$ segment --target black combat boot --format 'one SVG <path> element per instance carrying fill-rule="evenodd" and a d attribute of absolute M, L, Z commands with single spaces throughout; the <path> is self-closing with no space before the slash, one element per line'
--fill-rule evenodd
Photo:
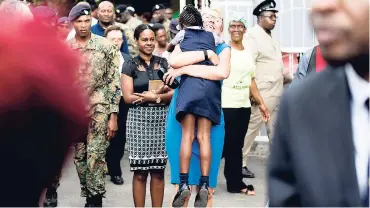
<path fill-rule="evenodd" d="M 102 196 L 100 195 L 97 195 L 89 197 L 86 198 L 86 202 L 85 207 L 102 207 Z"/>
<path fill-rule="evenodd" d="M 58 195 L 55 189 L 48 189 L 46 193 L 46 197 L 43 204 L 44 207 L 57 207 L 58 203 Z"/>

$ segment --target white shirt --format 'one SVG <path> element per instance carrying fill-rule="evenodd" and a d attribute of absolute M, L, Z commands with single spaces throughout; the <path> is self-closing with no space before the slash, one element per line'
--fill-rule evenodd
<path fill-rule="evenodd" d="M 125 61 L 123 57 L 121 52 L 117 53 L 119 54 L 119 58 L 120 62 L 119 68 L 120 78 L 122 75 L 122 68 Z M 121 89 L 121 96 L 123 96 L 122 91 Z"/>
<path fill-rule="evenodd" d="M 369 112 L 365 105 L 365 101 L 369 98 L 370 92 L 370 82 L 366 81 L 357 74 L 354 70 L 351 65 L 347 64 L 345 71 L 347 76 L 348 82 L 352 97 L 351 104 L 351 118 L 352 124 L 353 138 L 355 149 L 355 160 L 358 183 L 360 191 L 360 196 L 363 198 L 366 192 L 366 188 L 370 188 L 367 185 L 367 180 L 369 180 L 367 175 L 369 158 L 370 154 L 370 121 Z"/>

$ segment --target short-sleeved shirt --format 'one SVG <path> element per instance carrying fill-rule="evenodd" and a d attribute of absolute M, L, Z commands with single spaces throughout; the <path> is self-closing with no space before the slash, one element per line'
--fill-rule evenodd
<path fill-rule="evenodd" d="M 251 52 L 246 47 L 244 50 L 240 50 L 234 49 L 231 50 L 231 58 L 230 60 L 231 68 L 229 77 L 223 81 L 222 90 L 222 108 L 246 108 L 251 107 L 250 98 L 250 88 L 252 78 L 255 76 L 255 66 Z"/>
<path fill-rule="evenodd" d="M 150 61 L 150 63 L 148 66 L 146 63 L 140 56 L 138 56 L 124 63 L 122 70 L 122 73 L 133 78 L 134 90 L 135 93 L 141 93 L 145 91 L 148 91 L 149 85 L 149 80 L 161 80 L 159 77 L 157 72 L 159 68 L 163 68 L 165 72 L 168 70 L 168 62 L 163 58 L 156 56 L 153 55 Z M 144 67 L 145 70 L 139 70 L 140 66 Z"/>

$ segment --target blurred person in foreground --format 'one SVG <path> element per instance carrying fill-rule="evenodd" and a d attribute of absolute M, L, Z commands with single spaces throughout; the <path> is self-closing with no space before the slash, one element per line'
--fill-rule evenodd
<path fill-rule="evenodd" d="M 1 198 L 0 207 L 37 207 L 44 188 L 49 186 L 61 169 L 70 145 L 83 135 L 87 128 L 87 120 L 84 101 L 81 91 L 75 84 L 75 68 L 78 64 L 78 59 L 71 50 L 56 37 L 52 30 L 37 22 L 31 22 L 32 16 L 28 8 L 20 1 L 6 0 L 0 7 L 0 17 L 8 19 L 1 24 L 6 30 L 0 30 L 0 57 L 1 61 L 0 72 L 0 130 L 2 134 L 0 155 L 3 159 L 2 164 L 6 170 L 1 171 L 0 175 L 2 187 L 0 192 Z M 23 38 L 26 33 L 28 38 Z"/>
<path fill-rule="evenodd" d="M 58 205 L 58 198 L 57 189 L 60 187 L 61 170 L 58 174 L 53 177 L 53 179 L 50 185 L 46 187 L 46 191 L 45 198 L 43 204 L 44 207 L 57 207 Z M 65 43 L 68 33 L 70 30 L 70 24 L 68 18 L 69 17 L 61 17 L 58 21 L 56 30 L 56 34 L 59 39 Z"/>
<path fill-rule="evenodd" d="M 69 19 L 72 23 L 76 32 L 76 36 L 67 42 L 69 46 L 83 56 L 83 61 L 78 68 L 78 84 L 82 86 L 88 96 L 89 105 L 85 107 L 89 110 L 90 124 L 86 136 L 83 142 L 76 143 L 75 148 L 76 148 L 74 160 L 80 181 L 81 191 L 81 197 L 86 197 L 86 207 L 96 206 L 101 207 L 103 198 L 106 192 L 105 185 L 105 169 L 106 164 L 105 159 L 106 151 L 109 145 L 109 140 L 114 137 L 118 129 L 117 124 L 117 114 L 121 91 L 120 86 L 119 64 L 118 51 L 114 45 L 107 39 L 91 33 L 91 9 L 89 5 L 83 4 L 79 4 L 72 8 L 69 15 Z"/>
<path fill-rule="evenodd" d="M 319 41 L 323 56 L 330 66 L 322 72 L 309 77 L 294 87 L 288 89 L 281 102 L 268 168 L 268 190 L 270 202 L 270 206 L 288 206 L 357 207 L 361 206 L 369 207 L 369 158 L 370 148 L 369 97 L 370 90 L 369 79 L 369 0 L 348 1 L 334 0 L 327 0 L 323 1 L 315 0 L 312 7 L 311 20 Z"/>

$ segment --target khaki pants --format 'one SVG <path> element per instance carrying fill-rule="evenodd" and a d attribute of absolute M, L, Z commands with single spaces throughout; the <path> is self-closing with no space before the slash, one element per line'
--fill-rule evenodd
<path fill-rule="evenodd" d="M 271 97 L 267 98 L 263 97 L 264 102 L 270 112 L 270 119 L 267 123 L 263 123 L 262 116 L 258 107 L 259 106 L 252 106 L 251 111 L 251 115 L 249 124 L 247 134 L 244 141 L 243 154 L 243 167 L 247 166 L 247 156 L 250 151 L 251 148 L 256 137 L 260 131 L 262 126 L 262 125 L 266 125 L 267 133 L 271 143 L 271 141 L 278 111 L 280 103 L 280 97 Z"/>

